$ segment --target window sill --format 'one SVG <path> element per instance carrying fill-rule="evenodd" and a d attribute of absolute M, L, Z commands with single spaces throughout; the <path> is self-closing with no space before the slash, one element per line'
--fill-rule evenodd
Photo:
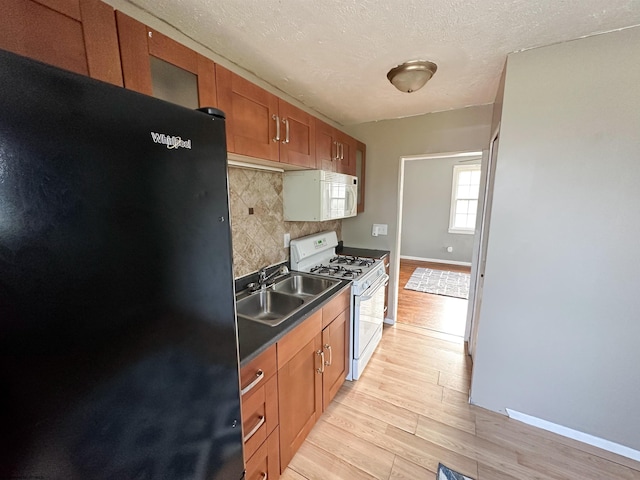
<path fill-rule="evenodd" d="M 475 235 L 475 229 L 473 230 L 452 229 L 451 229 L 452 228 L 448 229 L 448 233 L 453 234 Z"/>

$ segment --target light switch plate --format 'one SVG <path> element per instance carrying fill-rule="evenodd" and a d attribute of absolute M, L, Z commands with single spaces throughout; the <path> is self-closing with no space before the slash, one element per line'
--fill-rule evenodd
<path fill-rule="evenodd" d="M 378 227 L 379 231 L 378 229 L 380 235 L 387 235 L 388 231 L 388 225 L 386 224 L 379 224 Z"/>
<path fill-rule="evenodd" d="M 285 233 L 284 236 L 284 247 L 286 248 L 290 246 L 290 233 Z"/>
<path fill-rule="evenodd" d="M 373 224 L 372 231 L 372 236 L 385 235 L 387 235 L 388 225 L 386 224 Z"/>

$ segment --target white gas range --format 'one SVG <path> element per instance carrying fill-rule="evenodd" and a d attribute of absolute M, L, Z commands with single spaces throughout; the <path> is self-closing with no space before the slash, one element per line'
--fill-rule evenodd
<path fill-rule="evenodd" d="M 333 230 L 292 240 L 290 244 L 291 252 L 290 257 L 291 269 L 298 271 L 352 281 L 351 294 L 351 342 L 350 349 L 351 367 L 347 379 L 352 380 L 358 379 L 382 337 L 382 329 L 384 318 L 385 288 L 389 279 L 382 261 L 365 258 L 340 255 L 336 255 L 335 249 L 338 244 L 337 235 Z"/>

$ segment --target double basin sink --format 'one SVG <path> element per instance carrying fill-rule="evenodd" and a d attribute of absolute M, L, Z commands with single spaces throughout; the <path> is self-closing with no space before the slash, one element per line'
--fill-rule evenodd
<path fill-rule="evenodd" d="M 298 272 L 294 272 L 275 280 L 273 286 L 252 292 L 248 291 L 240 292 L 236 298 L 236 308 L 238 317 L 272 326 L 277 326 L 290 318 L 296 313 L 335 286 L 339 281 L 314 276 Z"/>

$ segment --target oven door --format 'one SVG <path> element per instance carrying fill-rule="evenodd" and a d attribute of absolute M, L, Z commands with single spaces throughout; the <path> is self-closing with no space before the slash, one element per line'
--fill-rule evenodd
<path fill-rule="evenodd" d="M 389 280 L 389 276 L 385 274 L 376 280 L 376 282 L 360 295 L 354 296 L 354 348 L 353 350 L 354 360 L 360 361 L 362 369 L 373 352 L 381 336 L 382 325 L 384 321 L 385 287 Z M 354 377 L 357 378 L 360 372 L 354 372 Z"/>

